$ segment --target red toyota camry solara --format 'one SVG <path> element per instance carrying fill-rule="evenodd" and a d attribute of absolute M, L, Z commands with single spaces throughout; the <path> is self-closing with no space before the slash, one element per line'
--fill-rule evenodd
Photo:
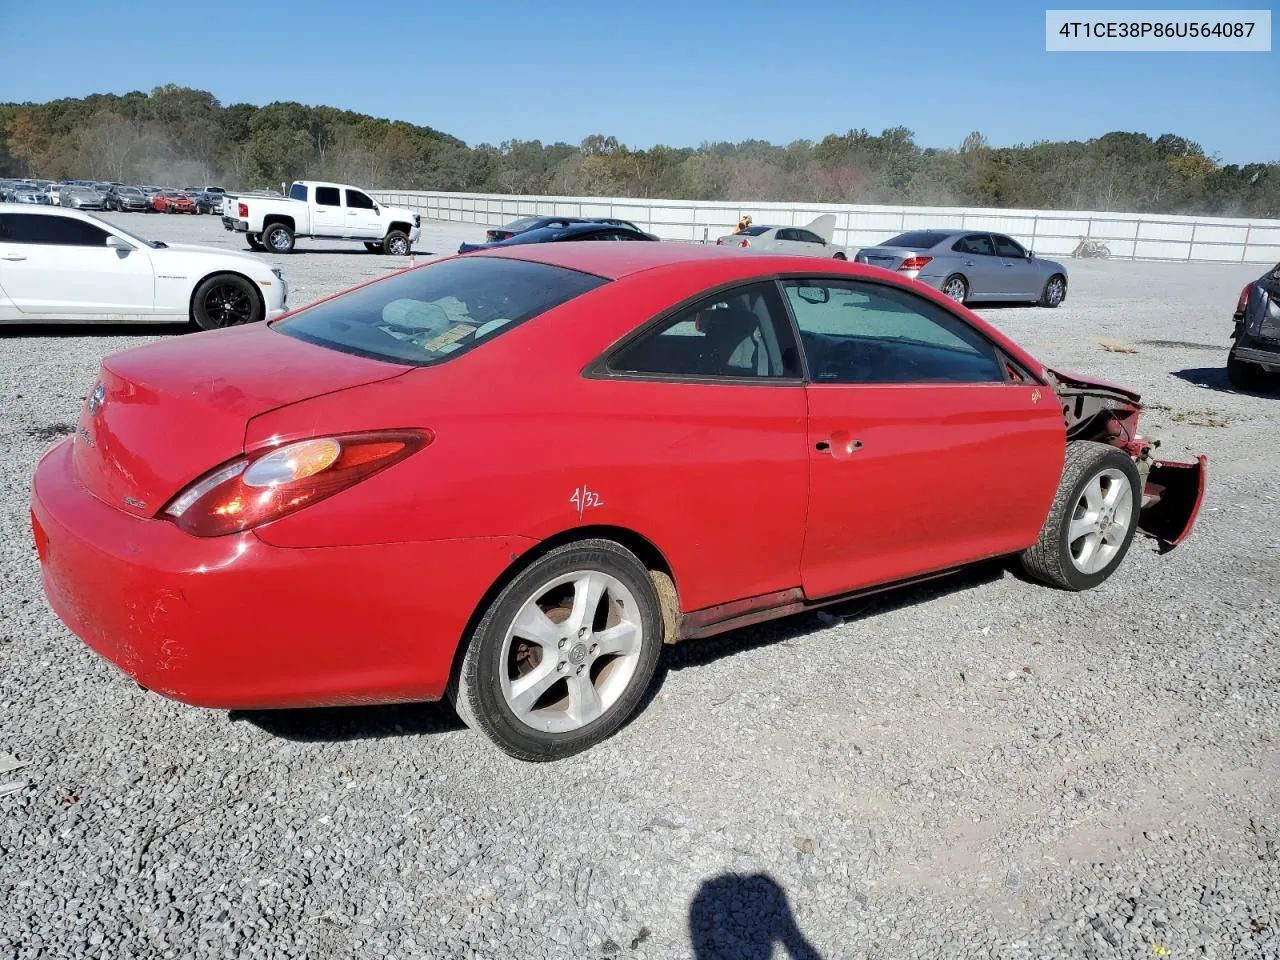
<path fill-rule="evenodd" d="M 88 644 L 150 690 L 197 706 L 271 708 L 452 698 L 462 719 L 514 756 L 538 761 L 572 754 L 615 732 L 641 700 L 664 642 L 699 637 L 1009 554 L 1040 580 L 1072 591 L 1096 586 L 1117 570 L 1137 529 L 1172 547 L 1189 533 L 1203 493 L 1204 463 L 1161 463 L 1138 431 L 1139 397 L 1120 388 L 1049 370 L 961 305 L 874 267 L 676 244 L 539 244 L 445 259 L 362 286 L 273 322 L 172 339 L 107 357 L 72 436 L 48 450 L 34 473 L 32 513 L 45 590 L 56 613 Z"/>

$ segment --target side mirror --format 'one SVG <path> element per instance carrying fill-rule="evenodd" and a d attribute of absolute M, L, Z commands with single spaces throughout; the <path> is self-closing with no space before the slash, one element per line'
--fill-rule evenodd
<path fill-rule="evenodd" d="M 1035 254 L 1033 250 L 1028 250 L 1026 257 L 1028 261 L 1035 260 Z"/>
<path fill-rule="evenodd" d="M 813 286 L 801 286 L 796 288 L 797 295 L 803 300 L 811 304 L 824 304 L 828 302 L 830 298 L 829 290 L 825 287 Z"/>
<path fill-rule="evenodd" d="M 105 243 L 108 248 L 126 252 L 132 251 L 134 247 L 126 241 L 119 237 L 114 235 L 108 235 Z"/>

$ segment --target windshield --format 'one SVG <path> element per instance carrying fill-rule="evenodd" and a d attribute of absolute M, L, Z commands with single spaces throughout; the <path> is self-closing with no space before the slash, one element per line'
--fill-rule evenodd
<path fill-rule="evenodd" d="M 518 232 L 527 230 L 542 219 L 537 217 L 525 217 L 516 220 L 506 225 L 503 229 L 509 231 Z"/>
<path fill-rule="evenodd" d="M 397 275 L 311 307 L 273 326 L 286 335 L 341 351 L 399 363 L 426 365 L 446 360 L 605 283 L 604 279 L 564 268 L 517 260 L 480 257 L 446 260 Z"/>
<path fill-rule="evenodd" d="M 138 196 L 142 194 L 138 189 L 130 187 L 120 187 L 117 192 L 122 195 L 133 196 Z"/>
<path fill-rule="evenodd" d="M 918 249 L 928 249 L 935 246 L 951 235 L 945 232 L 935 231 L 910 231 L 894 237 L 880 245 L 882 246 Z"/>

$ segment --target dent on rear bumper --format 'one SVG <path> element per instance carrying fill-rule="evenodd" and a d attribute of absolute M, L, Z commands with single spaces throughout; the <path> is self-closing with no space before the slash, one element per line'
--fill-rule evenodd
<path fill-rule="evenodd" d="M 40 463 L 33 486 L 32 517 L 46 596 L 60 619 L 91 648 L 150 690 L 193 705 L 226 708 L 268 708 L 438 699 L 444 693 L 456 648 L 474 608 L 511 560 L 535 542 L 511 537 L 299 549 L 270 546 L 251 533 L 208 539 L 189 537 L 169 522 L 132 517 L 97 500 L 76 480 L 65 443 L 52 449 Z"/>

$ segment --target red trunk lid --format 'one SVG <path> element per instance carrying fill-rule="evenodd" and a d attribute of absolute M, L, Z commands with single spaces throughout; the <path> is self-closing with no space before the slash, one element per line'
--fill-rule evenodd
<path fill-rule="evenodd" d="M 247 421 L 262 413 L 317 396 L 400 375 L 410 368 L 326 349 L 280 334 L 263 323 L 209 333 L 179 337 L 109 356 L 103 361 L 100 377 L 82 411 L 74 443 L 74 460 L 78 475 L 89 491 L 109 505 L 138 516 L 155 516 L 174 495 L 208 470 L 243 453 Z"/>

